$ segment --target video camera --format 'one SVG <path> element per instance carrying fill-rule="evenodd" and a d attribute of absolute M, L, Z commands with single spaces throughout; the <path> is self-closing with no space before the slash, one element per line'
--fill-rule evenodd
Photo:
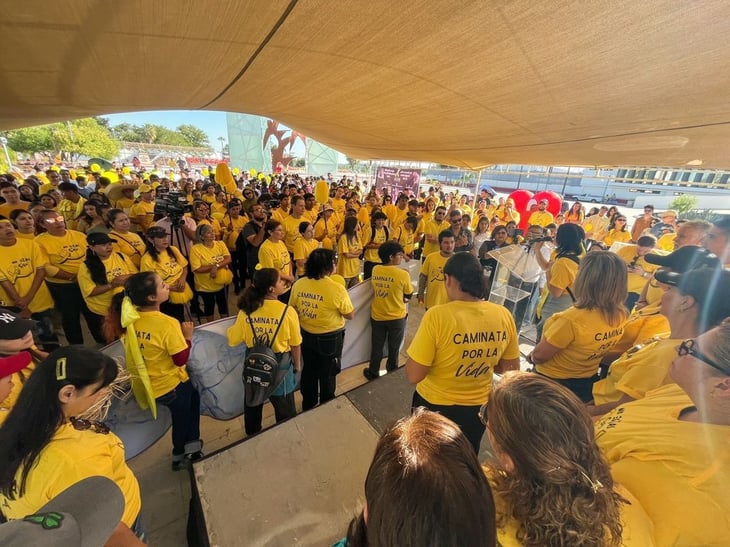
<path fill-rule="evenodd" d="M 155 200 L 154 213 L 156 215 L 167 216 L 173 227 L 184 225 L 183 218 L 184 214 L 192 212 L 192 206 L 188 203 L 184 193 L 177 191 L 163 190 L 162 188 L 158 188 L 157 196 Z"/>

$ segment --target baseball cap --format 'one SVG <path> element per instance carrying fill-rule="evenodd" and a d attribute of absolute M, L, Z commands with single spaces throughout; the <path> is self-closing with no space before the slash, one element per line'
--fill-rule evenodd
<path fill-rule="evenodd" d="M 7 340 L 16 340 L 22 338 L 35 327 L 36 322 L 32 320 L 19 317 L 17 314 L 8 310 L 0 308 L 0 339 Z"/>
<path fill-rule="evenodd" d="M 46 547 L 98 547 L 105 544 L 120 522 L 125 505 L 124 498 L 120 489 L 112 480 L 101 476 L 92 476 L 79 481 L 57 495 L 35 513 L 24 518 L 10 521 L 0 526 L 0 544 L 6 547 L 25 547 L 29 545 L 42 545 Z"/>
<path fill-rule="evenodd" d="M 27 351 L 23 351 L 7 357 L 0 357 L 0 378 L 4 378 L 10 376 L 26 367 L 32 360 L 31 354 Z"/>
<path fill-rule="evenodd" d="M 91 246 L 110 243 L 116 243 L 117 241 L 116 239 L 110 238 L 108 234 L 100 232 L 93 232 L 87 235 L 87 243 Z"/>
<path fill-rule="evenodd" d="M 674 272 L 684 272 L 706 266 L 711 268 L 720 267 L 720 262 L 716 255 L 713 254 L 705 248 L 697 246 L 686 246 L 678 249 L 668 255 L 647 254 L 644 258 L 646 262 L 666 268 L 670 268 Z"/>
<path fill-rule="evenodd" d="M 730 317 L 730 272 L 718 267 L 702 267 L 704 268 L 689 270 L 682 273 L 660 269 L 654 273 L 655 279 L 661 283 L 675 287 L 684 295 L 692 296 L 700 308 L 700 320 L 707 327 L 702 332 L 722 322 L 725 318 Z"/>

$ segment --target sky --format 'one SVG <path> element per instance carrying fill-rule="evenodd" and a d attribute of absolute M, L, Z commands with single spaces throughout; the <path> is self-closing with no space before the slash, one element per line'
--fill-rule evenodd
<path fill-rule="evenodd" d="M 203 111 L 189 111 L 179 110 L 177 111 L 153 111 L 108 115 L 103 117 L 109 118 L 111 126 L 126 123 L 136 125 L 142 125 L 147 123 L 161 125 L 173 129 L 184 124 L 189 124 L 199 127 L 208 135 L 209 143 L 218 150 L 220 147 L 219 137 L 224 137 L 228 142 L 228 134 L 225 112 Z"/>

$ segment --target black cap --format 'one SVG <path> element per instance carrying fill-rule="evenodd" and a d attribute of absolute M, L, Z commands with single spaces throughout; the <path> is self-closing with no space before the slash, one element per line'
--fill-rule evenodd
<path fill-rule="evenodd" d="M 647 254 L 644 258 L 648 263 L 660 266 L 664 268 L 669 268 L 674 272 L 684 272 L 706 266 L 711 268 L 715 268 L 721 265 L 717 256 L 713 254 L 705 248 L 697 246 L 686 246 L 680 248 L 668 255 Z"/>
<path fill-rule="evenodd" d="M 110 238 L 108 234 L 101 232 L 92 232 L 87 235 L 87 241 L 88 245 L 92 246 L 96 245 L 112 243 L 116 243 L 117 240 Z"/>
<path fill-rule="evenodd" d="M 680 273 L 661 269 L 654 272 L 655 279 L 661 283 L 675 287 L 684 295 L 692 296 L 697 303 L 700 310 L 699 317 L 700 321 L 704 323 L 704 328 L 701 332 L 719 324 L 726 318 L 730 316 L 730 272 L 720 268 L 703 267 L 699 269 L 695 269 Z"/>
<path fill-rule="evenodd" d="M 0 308 L 0 339 L 5 340 L 15 340 L 23 338 L 28 332 L 32 330 L 36 323 L 34 320 L 21 318 L 19 315 L 9 310 Z"/>

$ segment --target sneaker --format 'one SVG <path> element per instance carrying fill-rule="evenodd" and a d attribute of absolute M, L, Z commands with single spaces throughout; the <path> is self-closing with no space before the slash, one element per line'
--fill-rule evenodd
<path fill-rule="evenodd" d="M 369 381 L 371 381 L 376 379 L 380 376 L 372 373 L 369 369 L 370 368 L 367 368 L 363 369 L 363 376 Z"/>
<path fill-rule="evenodd" d="M 186 459 L 185 455 L 182 454 L 178 455 L 173 455 L 172 460 L 172 471 L 178 471 L 183 469 L 187 467 L 188 462 Z"/>
<path fill-rule="evenodd" d="M 185 457 L 189 462 L 194 462 L 199 460 L 203 458 L 205 454 L 201 451 L 197 451 L 197 452 L 186 454 Z"/>

